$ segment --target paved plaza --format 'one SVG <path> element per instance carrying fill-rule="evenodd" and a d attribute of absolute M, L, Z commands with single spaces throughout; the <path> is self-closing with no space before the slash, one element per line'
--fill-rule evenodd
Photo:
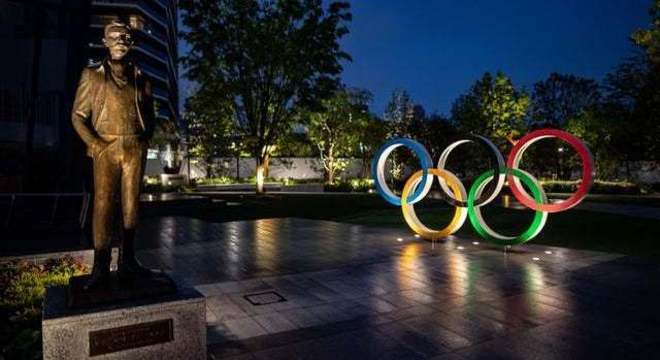
<path fill-rule="evenodd" d="M 207 313 L 209 357 L 215 359 L 427 359 L 502 359 L 654 358 L 660 345 L 660 312 L 656 303 L 660 290 L 660 265 L 646 260 L 613 254 L 546 247 L 533 244 L 515 247 L 506 252 L 475 239 L 454 238 L 442 243 L 431 244 L 401 230 L 383 229 L 331 222 L 291 218 L 215 223 L 184 217 L 147 218 L 141 225 L 139 256 L 145 264 L 171 271 L 179 281 L 195 287 L 207 297 Z"/>

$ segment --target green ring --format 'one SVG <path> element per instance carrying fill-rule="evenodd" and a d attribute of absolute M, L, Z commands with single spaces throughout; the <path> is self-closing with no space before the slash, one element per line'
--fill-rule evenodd
<path fill-rule="evenodd" d="M 476 191 L 480 186 L 490 178 L 494 176 L 494 170 L 489 170 L 480 175 L 475 181 L 471 187 L 468 195 L 467 204 L 469 219 L 475 230 L 480 236 L 490 242 L 500 245 L 516 245 L 521 244 L 533 238 L 536 234 L 542 224 L 542 220 L 544 215 L 544 211 L 536 210 L 534 218 L 529 228 L 520 235 L 510 240 L 506 240 L 493 237 L 485 230 L 479 220 L 474 207 Z M 517 169 L 503 168 L 499 171 L 508 175 L 512 175 L 520 179 L 527 187 L 531 189 L 533 197 L 537 204 L 543 204 L 544 200 L 540 189 L 536 187 L 532 179 L 525 173 Z"/>

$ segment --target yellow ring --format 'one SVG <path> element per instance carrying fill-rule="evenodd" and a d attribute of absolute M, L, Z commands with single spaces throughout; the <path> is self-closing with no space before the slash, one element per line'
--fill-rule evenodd
<path fill-rule="evenodd" d="M 467 216 L 467 208 L 463 207 L 455 207 L 454 215 L 448 226 L 440 230 L 433 230 L 424 225 L 417 216 L 413 205 L 406 201 L 410 192 L 413 191 L 420 181 L 424 171 L 419 170 L 408 179 L 403 189 L 401 199 L 401 203 L 403 215 L 406 222 L 412 230 L 423 238 L 429 240 L 438 240 L 448 236 L 458 231 L 465 221 Z M 465 201 L 467 197 L 465 188 L 457 177 L 447 170 L 434 168 L 430 168 L 427 173 L 437 176 L 445 181 L 453 193 L 456 200 L 461 201 Z"/>

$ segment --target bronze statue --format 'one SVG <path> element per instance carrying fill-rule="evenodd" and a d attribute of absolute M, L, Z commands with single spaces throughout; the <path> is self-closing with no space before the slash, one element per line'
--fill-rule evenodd
<path fill-rule="evenodd" d="M 88 147 L 87 153 L 93 160 L 94 201 L 92 230 L 94 247 L 94 261 L 92 273 L 84 288 L 90 289 L 106 283 L 110 275 L 112 226 L 119 226 L 111 221 L 118 199 L 121 204 L 122 231 L 120 244 L 117 275 L 121 279 L 150 274 L 151 271 L 141 266 L 135 258 L 134 241 L 138 215 L 139 196 L 149 140 L 153 134 L 154 110 L 150 83 L 146 76 L 133 64 L 125 58 L 133 43 L 130 26 L 118 21 L 113 21 L 104 28 L 104 45 L 108 48 L 109 57 L 100 63 L 89 66 L 82 71 L 72 110 L 72 120 L 75 130 Z"/>

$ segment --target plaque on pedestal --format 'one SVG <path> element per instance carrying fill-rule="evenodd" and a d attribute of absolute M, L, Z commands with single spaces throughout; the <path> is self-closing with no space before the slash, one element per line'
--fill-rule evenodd
<path fill-rule="evenodd" d="M 206 359 L 206 313 L 204 296 L 193 289 L 179 289 L 173 293 L 136 299 L 117 300 L 116 295 L 113 301 L 98 305 L 85 304 L 85 306 L 74 308 L 67 306 L 69 290 L 64 286 L 47 288 L 44 304 L 42 327 L 43 331 L 43 359 L 152 359 L 156 360 L 171 359 Z"/>

